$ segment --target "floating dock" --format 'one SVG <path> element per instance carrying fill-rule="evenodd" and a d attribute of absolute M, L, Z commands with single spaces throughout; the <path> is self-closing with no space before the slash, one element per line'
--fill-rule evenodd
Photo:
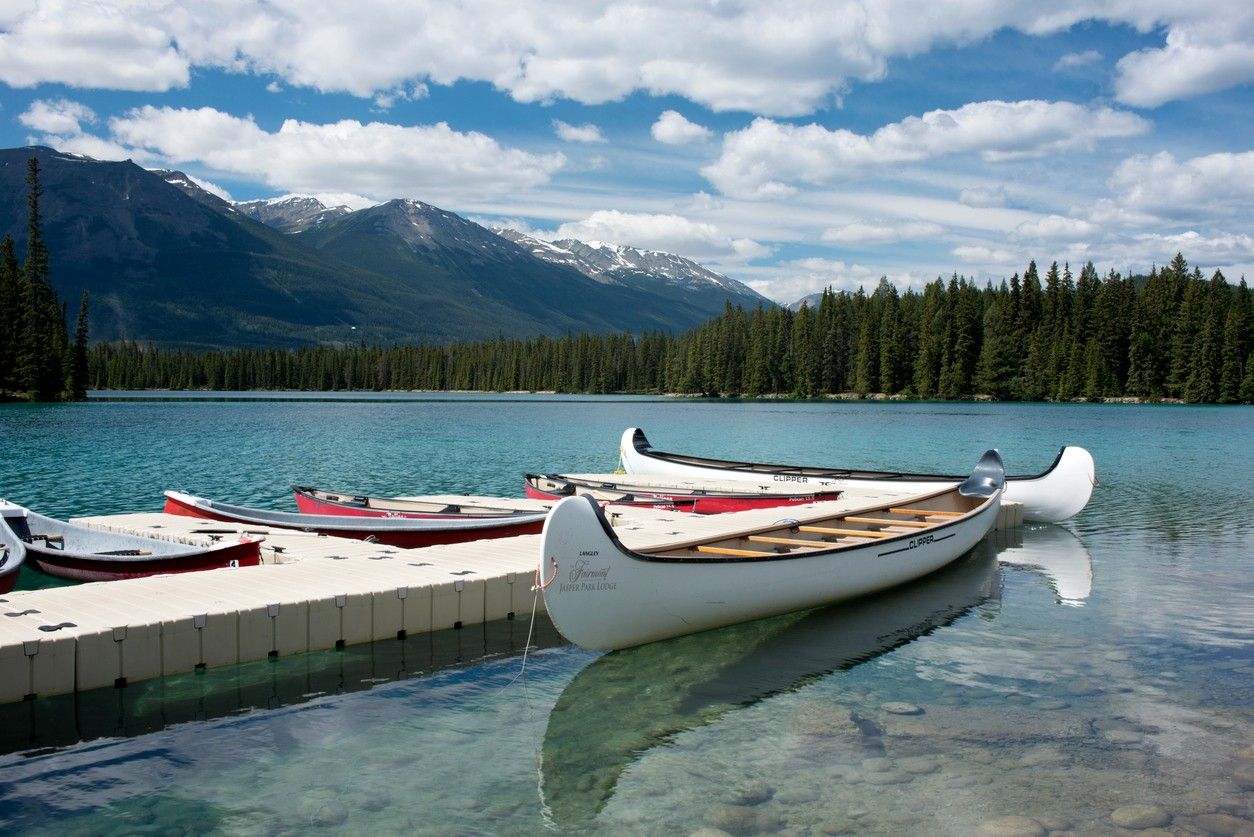
<path fill-rule="evenodd" d="M 374 641 L 387 640 L 515 618 L 529 618 L 533 608 L 543 611 L 543 599 L 531 591 L 540 551 L 540 535 L 406 549 L 289 530 L 248 526 L 160 514 L 132 514 L 76 519 L 74 523 L 204 545 L 217 538 L 264 534 L 263 565 L 11 593 L 0 596 L 0 703 L 126 684 L 163 676 Z M 631 549 L 648 552 L 682 540 L 794 517 L 828 515 L 894 499 L 898 494 L 857 494 L 818 504 L 703 516 L 634 508 L 610 509 L 616 535 Z M 996 529 L 1022 526 L 1022 506 L 1003 502 Z M 422 498 L 451 503 L 535 503 L 459 496 Z"/>

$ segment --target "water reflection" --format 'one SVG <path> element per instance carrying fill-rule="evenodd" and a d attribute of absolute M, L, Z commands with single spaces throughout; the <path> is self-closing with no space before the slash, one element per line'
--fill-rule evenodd
<path fill-rule="evenodd" d="M 592 821 L 612 796 L 620 774 L 650 749 L 684 731 L 714 721 L 726 713 L 881 655 L 951 622 L 1001 593 L 996 541 L 987 539 L 957 563 L 920 581 L 886 593 L 822 609 L 781 616 L 607 654 L 587 666 L 565 688 L 550 713 L 541 753 L 541 794 L 548 815 L 557 825 L 570 826 Z"/>
<path fill-rule="evenodd" d="M 0 705 L 0 755 L 17 752 L 35 756 L 100 738 L 143 735 L 178 724 L 303 703 L 325 695 L 362 691 L 382 683 L 407 679 L 491 658 L 520 654 L 527 639 L 528 621 L 502 621 L 334 650 L 320 651 L 140 682 L 121 688 L 108 688 Z M 532 645 L 546 649 L 565 643 L 546 617 L 537 616 Z"/>
<path fill-rule="evenodd" d="M 1055 525 L 1036 525 L 1027 529 L 1012 531 L 1013 540 L 1006 542 L 996 559 L 1002 564 L 1034 570 L 1044 575 L 1056 596 L 1058 603 L 1067 606 L 1082 607 L 1091 593 L 1093 577 L 1091 557 L 1082 540 L 1066 528 Z"/>

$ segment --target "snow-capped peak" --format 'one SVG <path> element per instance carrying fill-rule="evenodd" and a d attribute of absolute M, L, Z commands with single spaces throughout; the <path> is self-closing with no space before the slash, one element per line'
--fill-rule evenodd
<path fill-rule="evenodd" d="M 600 241 L 582 241 L 571 239 L 548 241 L 509 229 L 496 229 L 496 233 L 510 240 L 540 259 L 572 267 L 597 281 L 609 284 L 623 284 L 644 279 L 697 291 L 716 288 L 753 305 L 765 299 L 747 286 L 684 257 L 669 253 Z"/>

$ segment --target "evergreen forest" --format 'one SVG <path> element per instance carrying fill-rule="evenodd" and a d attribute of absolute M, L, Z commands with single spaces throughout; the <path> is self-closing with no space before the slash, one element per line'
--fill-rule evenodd
<path fill-rule="evenodd" d="M 1068 266 L 1051 265 L 1042 279 L 1034 262 L 1007 281 L 982 287 L 958 275 L 903 293 L 884 279 L 871 294 L 825 291 L 817 303 L 799 308 L 732 308 L 696 329 L 680 334 L 585 334 L 430 345 L 316 347 L 296 350 L 244 348 L 206 353 L 166 349 L 129 342 L 95 345 L 87 354 L 87 381 L 93 389 L 376 391 L 389 390 L 553 391 L 579 393 L 680 393 L 713 396 L 782 396 L 806 398 L 840 395 L 928 399 L 1067 400 L 1135 399 L 1217 403 L 1254 402 L 1254 304 L 1244 278 L 1235 287 L 1217 270 L 1208 280 L 1179 254 L 1168 266 L 1153 269 L 1147 277 L 1099 276 L 1090 262 L 1074 277 Z"/>
<path fill-rule="evenodd" d="M 76 332 L 72 345 L 66 331 L 67 311 L 49 281 L 50 256 L 41 231 L 39 170 L 38 161 L 32 157 L 28 162 L 26 182 L 28 215 L 25 259 L 19 263 L 14 239 L 7 234 L 0 243 L 0 400 L 30 400 L 35 401 L 80 400 L 86 398 L 87 380 L 88 298 L 84 291 L 78 314 Z"/>

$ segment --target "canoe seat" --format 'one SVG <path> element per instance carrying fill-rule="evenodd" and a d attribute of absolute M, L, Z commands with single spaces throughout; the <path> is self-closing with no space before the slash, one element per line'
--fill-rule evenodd
<path fill-rule="evenodd" d="M 749 550 L 701 545 L 695 547 L 696 551 L 709 554 L 737 557 L 765 557 L 778 555 L 779 553 L 772 551 Z"/>
<path fill-rule="evenodd" d="M 777 544 L 789 546 L 795 546 L 815 548 L 830 548 L 836 544 L 828 541 L 809 539 L 792 538 L 758 535 L 750 535 L 745 539 L 751 542 Z"/>
<path fill-rule="evenodd" d="M 876 524 L 884 526 L 897 526 L 925 528 L 934 525 L 930 523 L 917 521 L 896 520 L 883 518 L 861 517 L 851 516 L 843 519 L 849 522 Z"/>
<path fill-rule="evenodd" d="M 959 517 L 963 515 L 963 512 L 948 511 L 941 511 L 921 509 L 901 508 L 889 508 L 889 513 L 908 514 L 918 516 L 926 516 Z"/>
<path fill-rule="evenodd" d="M 848 529 L 803 525 L 796 528 L 800 531 L 821 534 L 828 534 L 875 538 L 892 537 L 891 533 L 880 532 L 869 530 Z"/>
<path fill-rule="evenodd" d="M 28 542 L 33 542 L 37 540 L 43 540 L 48 547 L 56 545 L 63 549 L 64 547 L 64 537 L 58 535 L 32 534 L 24 540 Z"/>

